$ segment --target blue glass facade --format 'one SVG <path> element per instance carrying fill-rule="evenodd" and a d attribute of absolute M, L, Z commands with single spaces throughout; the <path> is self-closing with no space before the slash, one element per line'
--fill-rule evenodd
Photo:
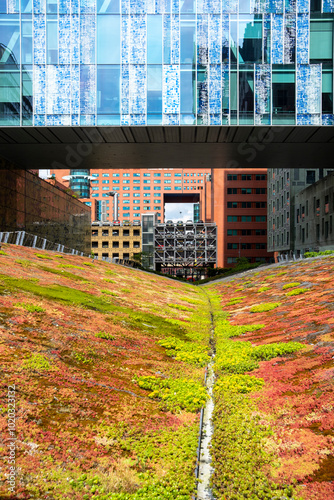
<path fill-rule="evenodd" d="M 294 125 L 333 125 L 333 24 L 334 0 L 67 0 L 0 0 L 0 125 L 49 126 L 160 125 Z"/>

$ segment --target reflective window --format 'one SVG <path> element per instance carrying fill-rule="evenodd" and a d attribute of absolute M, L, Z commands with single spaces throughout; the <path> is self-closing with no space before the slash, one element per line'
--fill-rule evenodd
<path fill-rule="evenodd" d="M 97 16 L 97 64 L 120 64 L 120 16 L 110 15 L 105 15 L 103 16 Z M 111 39 L 112 41 L 112 48 L 111 45 Z M 110 38 L 112 33 L 112 39 Z"/>
<path fill-rule="evenodd" d="M 119 114 L 120 110 L 120 66 L 114 65 L 116 66 L 98 66 L 97 73 L 97 110 L 98 114 Z"/>
<path fill-rule="evenodd" d="M 147 18 L 147 64 L 162 64 L 162 59 L 163 48 L 162 41 L 163 37 L 162 32 L 162 15 L 148 15 Z"/>

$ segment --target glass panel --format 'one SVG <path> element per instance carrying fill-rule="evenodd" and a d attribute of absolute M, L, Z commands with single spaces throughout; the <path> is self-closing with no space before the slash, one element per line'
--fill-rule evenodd
<path fill-rule="evenodd" d="M 239 63 L 258 62 L 262 62 L 262 21 L 257 19 L 248 19 L 239 23 L 239 38 L 238 42 L 239 48 Z"/>
<path fill-rule="evenodd" d="M 20 34 L 19 19 L 17 15 L 6 15 L 0 15 L 0 31 L 1 35 L 0 54 L 0 66 L 6 64 L 20 64 Z"/>
<path fill-rule="evenodd" d="M 196 107 L 196 71 L 190 66 L 183 66 L 181 70 L 180 77 L 180 86 L 181 101 L 180 113 L 195 113 Z"/>
<path fill-rule="evenodd" d="M 20 71 L 15 71 L 10 72 L 6 71 L 2 71 L 0 65 L 0 125 L 20 125 Z"/>
<path fill-rule="evenodd" d="M 196 59 L 196 36 L 195 21 L 193 18 L 189 19 L 185 19 L 181 17 L 180 35 L 181 57 L 180 63 L 194 63 Z"/>
<path fill-rule="evenodd" d="M 58 33 L 57 18 L 55 17 L 52 19 L 48 19 L 47 22 L 47 64 L 58 64 Z"/>
<path fill-rule="evenodd" d="M 162 44 L 162 16 L 158 15 L 148 15 L 147 18 L 147 64 L 162 64 L 162 53 L 163 49 Z"/>
<path fill-rule="evenodd" d="M 332 59 L 333 55 L 333 23 L 326 21 L 311 21 L 310 30 L 310 59 L 314 61 L 315 60 L 325 60 Z"/>
<path fill-rule="evenodd" d="M 120 11 L 120 4 L 119 0 L 97 0 L 97 13 L 119 13 Z"/>
<path fill-rule="evenodd" d="M 98 64 L 120 64 L 120 17 L 115 15 L 106 15 L 104 16 L 97 16 L 97 60 Z M 112 47 L 110 46 L 111 40 L 111 33 L 112 35 Z"/>
<path fill-rule="evenodd" d="M 30 20 L 28 21 L 22 21 L 22 63 L 25 64 L 32 64 L 32 55 L 33 51 L 32 44 L 32 21 Z"/>
<path fill-rule="evenodd" d="M 147 113 L 152 114 L 159 113 L 161 116 L 162 110 L 162 66 L 148 66 L 147 69 Z"/>
<path fill-rule="evenodd" d="M 112 66 L 98 66 L 97 75 L 97 110 L 98 114 L 116 114 L 120 113 L 120 66 L 116 65 Z"/>

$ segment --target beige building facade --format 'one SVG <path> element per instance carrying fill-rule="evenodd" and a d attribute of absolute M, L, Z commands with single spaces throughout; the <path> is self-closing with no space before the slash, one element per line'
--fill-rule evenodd
<path fill-rule="evenodd" d="M 141 225 L 114 225 L 110 222 L 93 222 L 91 228 L 91 248 L 92 252 L 99 260 L 108 258 L 115 259 L 132 260 L 134 255 L 142 251 L 141 234 Z"/>

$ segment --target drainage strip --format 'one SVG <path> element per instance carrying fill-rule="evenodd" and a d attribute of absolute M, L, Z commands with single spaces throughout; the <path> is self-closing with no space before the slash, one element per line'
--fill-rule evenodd
<path fill-rule="evenodd" d="M 211 455 L 209 449 L 210 444 L 213 433 L 213 428 L 212 419 L 214 407 L 213 396 L 213 388 L 215 380 L 215 375 L 213 370 L 215 353 L 213 352 L 209 363 L 205 370 L 205 375 L 204 382 L 207 388 L 209 398 L 204 407 L 201 408 L 200 417 L 199 432 L 197 452 L 197 457 L 195 475 L 197 482 L 197 489 L 195 495 L 193 495 L 192 500 L 215 500 L 210 486 L 210 479 L 213 472 L 213 469 L 211 465 Z M 212 328 L 211 341 L 211 345 L 214 337 L 214 331 Z"/>

